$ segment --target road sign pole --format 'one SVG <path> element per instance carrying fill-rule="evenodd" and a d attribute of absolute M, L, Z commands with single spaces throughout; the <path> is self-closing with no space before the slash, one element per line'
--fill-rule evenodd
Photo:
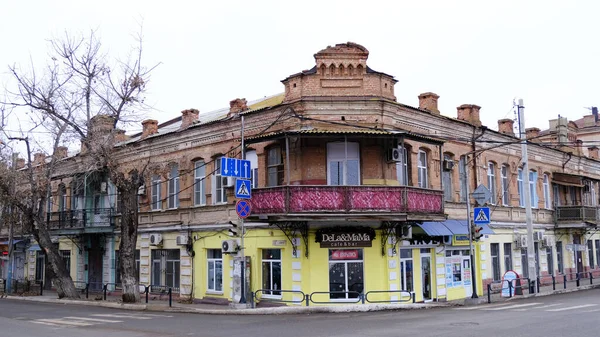
<path fill-rule="evenodd" d="M 246 297 L 245 295 L 246 291 L 245 268 L 245 252 L 244 237 L 245 233 L 244 222 L 244 218 L 240 217 L 241 244 L 241 248 L 240 250 L 242 259 L 241 264 L 241 289 L 240 304 L 246 304 Z M 245 116 L 241 115 L 241 159 L 245 161 L 245 152 L 244 131 L 244 117 Z"/>
<path fill-rule="evenodd" d="M 470 184 L 468 172 L 468 162 L 467 157 L 464 161 L 464 167 L 466 186 L 466 199 L 467 219 L 469 227 L 468 229 L 469 237 L 470 263 L 471 263 L 472 287 L 472 294 L 471 298 L 478 298 L 477 291 L 476 269 L 475 260 L 473 241 L 471 226 L 473 226 L 473 223 L 471 215 L 470 194 Z"/>

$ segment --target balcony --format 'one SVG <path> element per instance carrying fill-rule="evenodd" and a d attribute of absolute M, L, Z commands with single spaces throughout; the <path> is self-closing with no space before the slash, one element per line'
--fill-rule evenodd
<path fill-rule="evenodd" d="M 405 216 L 409 219 L 445 219 L 444 210 L 443 191 L 431 190 L 405 186 L 328 186 L 324 185 L 308 186 L 284 186 L 255 189 L 252 196 L 252 214 L 284 217 L 294 215 L 308 215 L 312 217 L 338 215 L 378 215 Z"/>
<path fill-rule="evenodd" d="M 101 209 L 69 210 L 58 212 L 47 213 L 48 228 L 52 231 L 81 233 L 84 232 L 102 232 L 111 231 L 115 224 L 114 217 L 116 215 L 113 209 L 107 208 L 103 208 Z"/>
<path fill-rule="evenodd" d="M 592 206 L 572 205 L 574 206 L 557 206 L 556 211 L 557 221 L 589 222 L 594 223 L 598 223 L 598 207 Z"/>

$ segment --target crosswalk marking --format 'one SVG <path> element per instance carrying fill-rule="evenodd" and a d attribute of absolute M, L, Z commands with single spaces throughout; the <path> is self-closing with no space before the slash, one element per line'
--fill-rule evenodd
<path fill-rule="evenodd" d="M 600 309 L 594 309 L 585 311 L 583 311 L 587 313 L 596 312 L 600 311 Z"/>
<path fill-rule="evenodd" d="M 158 317 L 164 317 L 171 318 L 175 316 L 170 315 L 153 314 L 141 314 L 141 316 Z"/>
<path fill-rule="evenodd" d="M 471 307 L 467 307 L 453 308 L 456 310 L 480 310 L 483 308 L 479 306 L 469 306 Z M 486 305 L 485 308 L 490 308 L 504 306 L 507 304 L 505 303 L 500 303 L 502 304 L 498 304 Z"/>
<path fill-rule="evenodd" d="M 32 323 L 45 325 L 52 326 L 61 326 L 58 324 L 48 322 L 38 321 L 34 320 L 30 322 L 32 322 Z"/>
<path fill-rule="evenodd" d="M 562 305 L 562 303 L 555 303 L 557 304 L 552 304 L 540 306 L 532 308 L 533 309 L 542 309 L 551 307 L 555 306 Z"/>
<path fill-rule="evenodd" d="M 90 316 L 99 317 L 104 317 L 123 318 L 127 318 L 143 320 L 148 320 L 152 319 L 152 317 L 142 316 L 126 315 L 118 314 L 120 315 L 114 314 L 94 314 Z"/>
<path fill-rule="evenodd" d="M 583 304 L 585 305 L 581 305 L 568 307 L 553 309 L 546 310 L 546 311 L 551 312 L 557 312 L 569 310 L 578 309 L 595 306 L 599 305 L 597 304 Z"/>
<path fill-rule="evenodd" d="M 491 311 L 505 310 L 510 309 L 514 309 L 524 307 L 538 305 L 543 303 L 528 303 L 526 304 L 522 304 L 512 305 L 494 308 L 482 308 L 482 310 Z"/>
<path fill-rule="evenodd" d="M 90 326 L 94 324 L 90 323 L 81 322 L 69 321 L 64 321 L 61 319 L 39 319 L 38 322 L 44 322 L 57 324 L 62 325 L 84 326 Z"/>
<path fill-rule="evenodd" d="M 88 321 L 104 323 L 120 323 L 124 321 L 116 320 L 111 320 L 95 318 L 81 317 L 65 317 L 62 319 L 77 320 Z"/>

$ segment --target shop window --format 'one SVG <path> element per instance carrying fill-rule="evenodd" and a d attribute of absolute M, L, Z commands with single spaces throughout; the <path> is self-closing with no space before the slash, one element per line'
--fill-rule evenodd
<path fill-rule="evenodd" d="M 276 146 L 268 149 L 267 156 L 267 186 L 270 187 L 275 186 L 279 186 L 283 185 L 284 172 L 284 168 L 281 150 L 280 146 Z"/>
<path fill-rule="evenodd" d="M 502 205 L 505 206 L 509 206 L 510 204 L 509 182 L 509 166 L 507 165 L 503 165 L 501 169 L 502 193 Z"/>
<path fill-rule="evenodd" d="M 490 246 L 491 255 L 492 261 L 493 281 L 500 281 L 501 279 L 500 260 L 499 243 L 491 243 Z"/>
<path fill-rule="evenodd" d="M 401 186 L 409 186 L 409 170 L 410 166 L 409 162 L 408 151 L 406 147 L 399 145 L 398 150 L 400 154 L 400 157 L 396 164 L 397 180 Z"/>
<path fill-rule="evenodd" d="M 168 287 L 175 288 L 174 292 L 178 292 L 180 284 L 180 249 L 156 249 L 152 251 L 152 286 L 158 287 L 154 290 L 166 290 L 163 288 Z"/>
<path fill-rule="evenodd" d="M 179 207 L 179 201 L 180 181 L 178 165 L 174 164 L 171 168 L 169 175 L 168 188 L 168 208 L 171 209 Z"/>
<path fill-rule="evenodd" d="M 281 291 L 277 291 L 282 289 L 281 280 L 281 249 L 262 249 L 262 287 L 264 296 L 270 296 L 281 297 Z"/>
<path fill-rule="evenodd" d="M 419 150 L 418 155 L 418 161 L 417 165 L 418 173 L 418 187 L 423 188 L 428 188 L 428 178 L 427 157 L 427 153 L 423 150 Z"/>
<path fill-rule="evenodd" d="M 151 209 L 154 210 L 159 210 L 163 207 L 161 207 L 162 202 L 161 197 L 161 177 L 158 175 L 154 175 L 151 180 L 151 204 L 152 202 Z"/>
<path fill-rule="evenodd" d="M 71 267 L 71 251 L 69 250 L 60 250 L 60 254 L 62 258 L 66 268 L 70 275 Z"/>
<path fill-rule="evenodd" d="M 206 164 L 203 160 L 199 160 L 194 163 L 194 205 L 198 206 L 206 204 Z"/>
<path fill-rule="evenodd" d="M 558 272 L 562 274 L 564 274 L 563 252 L 563 246 L 561 241 L 557 241 L 559 242 L 556 242 L 557 265 Z"/>
<path fill-rule="evenodd" d="M 329 249 L 329 267 L 330 299 L 349 299 L 358 298 L 360 293 L 362 293 L 364 288 L 363 253 L 363 249 Z"/>
<path fill-rule="evenodd" d="M 360 185 L 360 156 L 359 143 L 349 142 L 327 143 L 328 185 Z"/>
<path fill-rule="evenodd" d="M 401 290 L 405 291 L 412 292 L 414 288 L 413 283 L 413 268 L 412 249 L 400 249 L 400 270 Z"/>
<path fill-rule="evenodd" d="M 512 244 L 510 243 L 504 243 L 504 248 L 503 246 L 504 254 L 504 264 L 505 272 L 511 270 L 513 270 L 512 255 Z"/>
<path fill-rule="evenodd" d="M 219 292 L 223 292 L 223 266 L 222 253 L 221 249 L 207 249 L 208 277 L 208 281 L 207 290 L 212 291 Z"/>
<path fill-rule="evenodd" d="M 227 177 L 221 176 L 221 158 L 214 159 L 215 165 L 215 171 L 213 175 L 213 204 L 227 203 L 227 198 L 225 186 L 227 185 Z"/>
<path fill-rule="evenodd" d="M 246 160 L 250 161 L 251 171 L 251 187 L 254 188 L 258 188 L 258 159 L 256 151 L 252 150 L 251 151 L 247 151 L 245 154 Z"/>
<path fill-rule="evenodd" d="M 554 275 L 554 271 L 553 252 L 552 247 L 546 247 L 546 251 L 547 267 L 548 272 L 550 275 Z"/>
<path fill-rule="evenodd" d="M 489 162 L 488 165 L 487 175 L 488 181 L 488 187 L 491 194 L 490 203 L 492 204 L 496 204 L 497 202 L 496 178 L 496 166 L 493 162 Z"/>

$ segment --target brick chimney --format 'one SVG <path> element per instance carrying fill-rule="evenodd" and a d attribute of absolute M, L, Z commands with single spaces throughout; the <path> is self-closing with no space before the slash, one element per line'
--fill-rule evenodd
<path fill-rule="evenodd" d="M 56 148 L 53 156 L 58 160 L 66 158 L 68 155 L 68 148 L 63 146 Z"/>
<path fill-rule="evenodd" d="M 540 129 L 536 127 L 531 127 L 533 128 L 526 128 L 525 130 L 526 134 L 526 138 L 529 139 L 535 138 L 539 137 Z M 534 139 L 531 141 L 538 141 L 538 139 Z"/>
<path fill-rule="evenodd" d="M 498 131 L 503 134 L 506 134 L 511 136 L 515 136 L 514 131 L 514 121 L 511 119 L 500 119 L 502 120 L 498 120 Z"/>
<path fill-rule="evenodd" d="M 114 140 L 117 142 L 122 142 L 128 140 L 129 138 L 130 137 L 125 134 L 125 130 L 120 129 L 116 129 L 115 131 Z"/>
<path fill-rule="evenodd" d="M 419 109 L 426 110 L 431 112 L 435 114 L 440 114 L 440 112 L 438 108 L 438 101 L 439 95 L 436 94 L 431 92 L 425 92 L 427 93 L 423 93 L 418 96 L 419 100 Z"/>
<path fill-rule="evenodd" d="M 43 153 L 35 153 L 34 156 L 34 165 L 41 165 L 45 163 L 45 161 L 46 155 Z"/>
<path fill-rule="evenodd" d="M 457 108 L 457 119 L 460 120 L 465 121 L 473 125 L 477 126 L 481 126 L 480 115 L 480 111 L 481 107 L 476 105 L 470 104 L 463 104 Z"/>
<path fill-rule="evenodd" d="M 17 161 L 16 165 L 16 169 L 21 169 L 25 167 L 25 159 L 21 158 L 18 158 Z"/>
<path fill-rule="evenodd" d="M 181 111 L 182 117 L 182 121 L 180 129 L 181 130 L 185 129 L 192 125 L 196 122 L 199 121 L 199 110 L 195 109 L 189 109 Z"/>
<path fill-rule="evenodd" d="M 577 154 L 581 156 L 583 155 L 583 141 L 579 139 L 578 139 L 575 141 L 576 143 Z"/>
<path fill-rule="evenodd" d="M 142 123 L 143 129 L 142 134 L 140 139 L 144 139 L 151 135 L 158 133 L 158 122 L 157 120 L 147 119 L 149 120 L 144 120 Z"/>
<path fill-rule="evenodd" d="M 244 98 L 241 99 L 237 98 L 231 101 L 230 102 L 230 110 L 228 115 L 230 115 L 238 113 L 243 111 L 248 110 L 247 103 L 246 99 Z"/>
<path fill-rule="evenodd" d="M 599 148 L 595 146 L 593 146 L 588 148 L 589 158 L 594 159 L 600 159 L 599 152 Z"/>

